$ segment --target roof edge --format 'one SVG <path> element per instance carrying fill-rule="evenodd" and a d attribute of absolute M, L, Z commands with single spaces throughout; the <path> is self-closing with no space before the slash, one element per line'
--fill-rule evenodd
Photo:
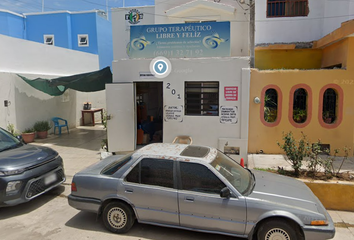
<path fill-rule="evenodd" d="M 340 27 L 330 33 L 322 38 L 316 41 L 314 41 L 313 48 L 324 48 L 328 46 L 344 39 L 345 38 L 350 37 L 354 37 L 354 19 L 347 21 L 342 23 Z"/>

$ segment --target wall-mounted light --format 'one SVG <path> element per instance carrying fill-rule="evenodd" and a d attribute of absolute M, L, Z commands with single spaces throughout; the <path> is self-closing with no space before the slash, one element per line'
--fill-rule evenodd
<path fill-rule="evenodd" d="M 8 100 L 4 100 L 4 106 L 7 107 L 11 105 L 11 102 Z"/>
<path fill-rule="evenodd" d="M 261 101 L 259 97 L 255 97 L 254 99 L 254 103 L 258 104 L 262 102 Z"/>

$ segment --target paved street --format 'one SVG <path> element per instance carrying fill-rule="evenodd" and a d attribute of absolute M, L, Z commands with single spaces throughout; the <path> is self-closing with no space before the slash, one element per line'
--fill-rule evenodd
<path fill-rule="evenodd" d="M 30 202 L 18 206 L 0 209 L 0 227 L 1 239 L 12 240 L 22 239 L 35 240 L 42 239 L 49 240 L 76 239 L 74 240 L 89 239 L 138 239 L 165 240 L 184 239 L 189 240 L 204 239 L 237 240 L 237 238 L 194 232 L 159 227 L 140 224 L 135 224 L 132 229 L 128 234 L 120 235 L 112 234 L 105 229 L 102 223 L 101 219 L 97 219 L 96 214 L 81 212 L 69 206 L 67 202 L 67 197 L 70 192 L 70 185 L 72 177 L 79 170 L 100 160 L 100 153 L 101 139 L 105 138 L 105 132 L 100 124 L 94 127 L 82 127 L 71 130 L 70 134 L 63 133 L 62 137 L 50 135 L 48 139 L 40 140 L 36 140 L 35 144 L 47 146 L 54 148 L 60 153 L 64 160 L 67 179 L 66 183 L 62 186 L 55 189 L 46 194 L 39 197 Z M 348 212 L 329 211 L 337 227 L 337 232 L 334 239 L 341 240 L 354 239 L 354 213 Z"/>

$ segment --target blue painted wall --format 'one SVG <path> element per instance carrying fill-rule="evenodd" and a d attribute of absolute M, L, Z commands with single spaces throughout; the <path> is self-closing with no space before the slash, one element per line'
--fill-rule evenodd
<path fill-rule="evenodd" d="M 90 53 L 99 55 L 99 68 L 104 68 L 108 66 L 112 66 L 113 56 L 112 29 L 112 23 L 99 13 L 97 12 L 80 12 L 76 13 L 64 12 L 29 14 L 23 17 L 17 15 L 10 12 L 0 11 L 0 34 L 18 38 L 26 39 L 32 41 L 40 43 L 44 43 L 44 35 L 54 35 L 54 46 Z M 89 43 L 88 46 L 79 46 L 78 35 L 82 34 L 88 34 Z"/>
<path fill-rule="evenodd" d="M 75 50 L 87 52 L 89 53 L 98 54 L 97 32 L 96 25 L 96 20 L 97 14 L 95 13 L 87 13 L 83 14 L 72 14 L 72 49 Z M 79 46 L 78 43 L 78 35 L 82 35 L 80 34 L 87 34 L 88 36 L 89 45 L 87 47 L 85 46 Z"/>
<path fill-rule="evenodd" d="M 26 27 L 27 40 L 33 41 L 41 43 L 44 43 L 44 35 L 54 35 L 54 45 L 58 47 L 69 48 L 67 49 L 72 49 L 72 44 L 71 40 L 72 36 L 71 31 L 71 20 L 70 13 L 64 13 L 29 15 L 26 16 L 27 28 Z"/>
<path fill-rule="evenodd" d="M 108 25 L 106 20 L 99 16 L 97 16 L 97 25 L 96 29 L 97 29 L 98 54 L 100 57 L 99 62 L 100 60 L 100 68 L 102 68 L 113 65 L 112 64 L 113 58 L 113 51 L 112 30 L 112 26 L 110 21 Z"/>
<path fill-rule="evenodd" d="M 60 47 L 99 55 L 99 62 L 100 68 L 111 66 L 113 59 L 112 26 L 111 22 L 97 12 L 80 12 L 76 13 L 64 12 L 29 14 L 23 17 L 7 12 L 0 11 L 0 34 L 18 38 L 26 39 L 40 43 L 44 43 L 44 35 L 54 35 L 54 45 Z M 78 41 L 78 35 L 88 34 L 89 43 L 88 46 L 79 46 Z"/>
<path fill-rule="evenodd" d="M 0 34 L 12 37 L 24 39 L 25 37 L 25 30 L 24 32 L 25 26 L 25 18 L 11 13 L 7 12 L 0 11 Z"/>

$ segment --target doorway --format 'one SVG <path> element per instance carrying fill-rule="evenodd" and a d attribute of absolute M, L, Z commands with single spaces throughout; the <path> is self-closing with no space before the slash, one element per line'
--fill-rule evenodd
<path fill-rule="evenodd" d="M 136 100 L 137 132 L 137 145 L 145 145 L 150 143 L 163 142 L 163 82 L 136 82 Z"/>

